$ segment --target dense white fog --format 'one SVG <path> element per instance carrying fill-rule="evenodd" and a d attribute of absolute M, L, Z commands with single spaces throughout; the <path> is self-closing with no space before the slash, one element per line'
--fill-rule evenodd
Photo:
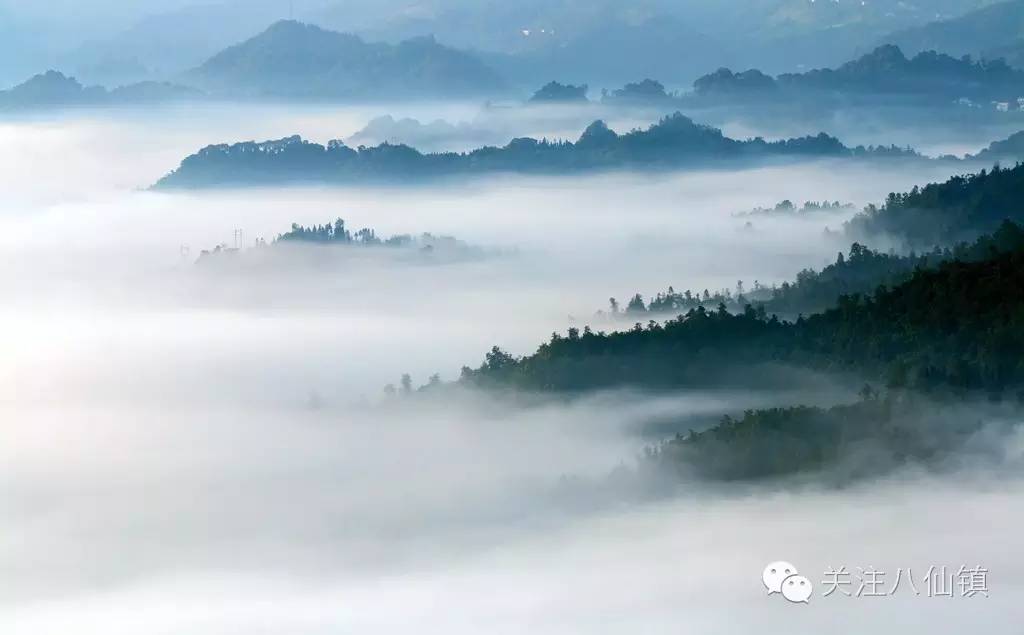
<path fill-rule="evenodd" d="M 843 216 L 811 222 L 733 218 L 733 214 L 784 200 L 838 200 L 861 205 L 882 199 L 886 193 L 947 175 L 948 167 L 911 173 L 833 163 L 754 169 L 738 172 L 695 172 L 655 176 L 616 175 L 559 179 L 498 178 L 432 188 L 251 190 L 177 195 L 142 191 L 186 155 L 206 142 L 275 137 L 294 131 L 320 141 L 350 133 L 365 121 L 364 111 L 298 113 L 289 118 L 280 110 L 256 109 L 241 117 L 218 110 L 165 116 L 158 131 L 142 116 L 2 124 L 3 185 L 9 197 L 0 235 L 5 263 L 6 310 L 2 314 L 13 360 L 27 356 L 17 375 L 17 391 L 23 395 L 44 392 L 57 375 L 93 395 L 106 378 L 117 392 L 139 379 L 141 392 L 154 389 L 148 359 L 160 359 L 158 373 L 183 373 L 208 390 L 233 390 L 199 375 L 213 367 L 248 376 L 243 395 L 303 398 L 310 391 L 376 396 L 382 386 L 407 371 L 420 381 L 435 372 L 452 379 L 463 364 L 476 365 L 492 344 L 527 354 L 552 331 L 588 322 L 613 296 L 623 300 L 638 291 L 647 297 L 672 285 L 697 291 L 790 280 L 805 266 L 823 266 L 849 245 L 822 237 L 825 227 L 840 228 Z M 428 232 L 450 235 L 488 251 L 489 256 L 462 263 L 423 267 L 369 261 L 356 268 L 226 278 L 202 275 L 191 264 L 200 251 L 224 242 L 233 246 L 237 228 L 248 245 L 259 236 L 270 240 L 294 223 L 328 223 L 342 216 L 350 227 L 372 227 L 381 235 Z M 36 379 L 31 360 L 41 349 L 57 351 L 67 364 L 40 365 Z M 100 369 L 91 363 L 101 352 L 106 361 Z"/>
<path fill-rule="evenodd" d="M 674 288 L 716 289 L 789 280 L 807 266 L 821 267 L 850 245 L 823 233 L 845 219 L 738 219 L 733 214 L 782 201 L 835 200 L 861 205 L 950 174 L 948 165 L 896 170 L 830 162 L 743 170 L 539 179 L 503 177 L 435 187 L 254 189 L 177 195 L 144 190 L 187 154 L 209 143 L 300 134 L 321 142 L 354 134 L 382 110 L 216 109 L 163 110 L 159 118 L 133 113 L 0 122 L 0 490 L 0 632 L 12 635 L 367 633 L 805 633 L 851 623 L 868 632 L 943 631 L 1012 632 L 1024 614 L 1019 602 L 1024 563 L 1018 544 L 1021 482 L 985 471 L 929 478 L 913 472 L 843 490 L 693 490 L 674 500 L 633 502 L 602 492 L 605 478 L 657 440 L 650 427 L 666 417 L 707 417 L 767 405 L 834 402 L 850 397 L 849 387 L 818 380 L 790 393 L 692 392 L 650 395 L 621 391 L 565 402 L 508 400 L 469 394 L 445 402 L 381 403 L 382 388 L 408 372 L 419 385 L 435 372 L 450 381 L 494 345 L 525 355 L 556 330 L 593 323 L 610 298 Z M 300 264 L 279 271 L 213 270 L 193 264 L 200 250 L 236 240 L 271 239 L 296 224 L 330 223 L 337 217 L 382 234 L 449 234 L 481 250 L 477 257 L 440 263 L 384 258 L 353 258 L 332 266 Z M 821 598 L 802 608 L 766 595 L 759 576 L 766 562 L 792 560 L 816 583 L 828 566 L 911 568 L 919 579 L 931 565 L 990 567 L 990 598 Z M 418 105 L 386 110 L 397 117 L 470 119 L 475 107 Z M 515 134 L 552 134 L 558 130 L 522 121 Z M 1005 459 L 1018 462 L 1024 446 L 1012 439 Z M 565 496 L 579 479 L 589 496 Z"/>

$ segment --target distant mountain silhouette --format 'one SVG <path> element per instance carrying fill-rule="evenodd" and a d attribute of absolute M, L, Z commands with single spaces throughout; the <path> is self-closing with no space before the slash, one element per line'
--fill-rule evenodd
<path fill-rule="evenodd" d="M 550 142 L 527 138 L 515 139 L 503 147 L 483 147 L 470 152 L 424 154 L 409 146 L 384 144 L 371 148 L 352 149 L 340 141 L 331 141 L 326 147 L 295 136 L 276 141 L 210 146 L 185 159 L 179 168 L 159 181 L 155 187 L 161 189 L 306 183 L 408 182 L 435 178 L 505 172 L 552 175 L 601 170 L 630 169 L 654 170 L 754 163 L 761 161 L 812 158 L 895 157 L 921 159 L 919 154 L 901 148 L 849 148 L 826 134 L 771 142 L 759 138 L 741 141 L 724 136 L 720 130 L 698 124 L 676 112 L 648 128 L 618 135 L 599 120 L 590 125 L 576 142 L 560 141 Z"/>
<path fill-rule="evenodd" d="M 667 92 L 664 86 L 661 82 L 649 78 L 638 82 L 627 83 L 622 88 L 613 90 L 609 92 L 605 91 L 602 97 L 602 101 L 621 104 L 663 104 L 675 100 L 679 95 Z"/>
<path fill-rule="evenodd" d="M 0 104 L 10 107 L 25 106 L 48 106 L 85 103 L 98 101 L 105 96 L 106 91 L 99 87 L 84 88 L 78 81 L 59 72 L 52 70 L 36 75 L 24 82 L 0 94 Z"/>
<path fill-rule="evenodd" d="M 572 85 L 562 84 L 556 81 L 551 81 L 535 92 L 529 100 L 532 103 L 584 103 L 588 101 L 587 96 L 588 87 L 586 84 L 578 86 Z"/>
<path fill-rule="evenodd" d="M 173 84 L 156 82 L 141 82 L 109 90 L 100 86 L 84 86 L 75 79 L 50 69 L 6 91 L 0 91 L 0 110 L 27 110 L 84 106 L 120 105 L 191 99 L 203 96 L 201 91 Z"/>
<path fill-rule="evenodd" d="M 982 150 L 971 158 L 990 164 L 1004 161 L 1011 164 L 1021 160 L 1024 156 L 1024 131 L 1013 134 L 1006 139 L 993 142 L 986 148 Z"/>
<path fill-rule="evenodd" d="M 735 98 L 738 94 L 761 97 L 771 94 L 789 97 L 795 92 L 810 91 L 861 97 L 903 96 L 931 100 L 950 100 L 962 97 L 978 99 L 1015 99 L 1024 93 L 1024 72 L 1012 68 L 1000 60 L 977 62 L 930 51 L 922 52 L 909 59 L 898 46 L 884 45 L 861 57 L 833 69 L 820 69 L 798 74 L 782 74 L 775 79 L 756 70 L 737 73 L 724 68 L 698 79 L 694 85 L 696 96 Z"/>
<path fill-rule="evenodd" d="M 279 21 L 257 36 L 222 51 L 188 74 L 189 81 L 213 92 L 242 96 L 261 96 L 314 99 L 352 98 L 371 99 L 401 96 L 454 97 L 494 94 L 504 86 L 501 78 L 473 55 L 443 46 L 430 37 L 407 40 L 394 45 L 382 43 L 367 43 L 358 36 L 330 31 L 293 21 Z"/>
<path fill-rule="evenodd" d="M 500 131 L 466 122 L 450 123 L 440 119 L 422 122 L 412 118 L 396 119 L 389 115 L 373 118 L 365 127 L 345 139 L 346 143 L 354 147 L 361 145 L 377 145 L 381 143 L 403 144 L 412 146 L 424 151 L 433 151 L 472 148 L 507 142 L 510 137 Z"/>
<path fill-rule="evenodd" d="M 721 68 L 715 72 L 703 76 L 694 82 L 694 89 L 697 94 L 740 95 L 750 93 L 757 93 L 776 90 L 778 86 L 774 78 L 754 69 L 736 73 L 726 68 Z"/>
<path fill-rule="evenodd" d="M 927 24 L 898 31 L 884 37 L 882 42 L 894 44 L 911 54 L 929 50 L 941 51 L 954 56 L 970 55 L 988 59 L 1005 58 L 1012 64 L 1020 65 L 1024 59 L 1024 0 L 1012 0 L 985 7 L 955 18 L 931 22 Z"/>
<path fill-rule="evenodd" d="M 246 39 L 280 18 L 287 5 L 279 0 L 206 0 L 176 7 L 184 3 L 169 2 L 154 3 L 155 12 L 144 15 L 121 30 L 98 33 L 82 44 L 60 54 L 55 63 L 60 68 L 70 70 L 84 84 L 120 85 L 148 80 L 167 80 L 194 68 L 225 48 Z"/>

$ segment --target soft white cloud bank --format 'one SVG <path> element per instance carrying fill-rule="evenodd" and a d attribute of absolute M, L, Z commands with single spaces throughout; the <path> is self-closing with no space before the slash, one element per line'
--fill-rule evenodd
<path fill-rule="evenodd" d="M 301 132 L 319 140 L 352 134 L 369 116 L 358 111 L 283 114 L 262 109 L 232 113 L 164 113 L 161 119 L 97 117 L 0 125 L 0 181 L 9 202 L 0 216 L 0 521 L 0 631 L 14 635 L 154 633 L 443 633 L 808 632 L 852 622 L 874 632 L 975 627 L 1013 633 L 1024 558 L 1016 545 L 1020 483 L 980 476 L 966 483 L 913 476 L 845 491 L 691 492 L 681 500 L 636 504 L 566 499 L 563 475 L 598 482 L 653 441 L 651 425 L 672 416 L 700 418 L 762 405 L 841 400 L 845 392 L 814 387 L 796 394 L 733 393 L 605 394 L 567 403 L 516 403 L 470 394 L 442 403 L 374 405 L 383 385 L 410 371 L 419 384 L 435 371 L 450 379 L 494 344 L 528 353 L 553 330 L 587 322 L 609 297 L 668 287 L 701 289 L 790 279 L 800 268 L 827 263 L 842 245 L 822 238 L 823 222 L 755 221 L 751 229 L 730 214 L 787 198 L 873 202 L 892 191 L 944 176 L 936 172 L 900 173 L 830 164 L 674 175 L 485 180 L 445 188 L 256 190 L 174 195 L 137 192 L 203 143 Z M 386 258 L 353 258 L 337 267 L 297 266 L 276 274 L 214 273 L 181 261 L 181 245 L 197 250 L 232 240 L 232 230 L 270 238 L 293 223 L 323 223 L 338 217 L 388 233 L 432 231 L 495 250 L 484 258 L 432 265 Z M 826 566 L 912 567 L 920 577 L 930 564 L 989 566 L 993 597 L 968 600 L 814 598 L 806 608 L 764 597 L 759 575 L 766 561 L 788 558 L 819 579 Z"/>

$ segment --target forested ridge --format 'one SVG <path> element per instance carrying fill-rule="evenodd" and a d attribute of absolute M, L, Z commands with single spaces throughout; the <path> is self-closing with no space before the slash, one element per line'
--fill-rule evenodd
<path fill-rule="evenodd" d="M 843 295 L 871 293 L 880 285 L 893 286 L 908 280 L 915 270 L 933 268 L 944 262 L 955 260 L 974 262 L 1024 248 L 1024 206 L 1024 163 L 1011 168 L 994 167 L 974 174 L 956 175 L 944 182 L 914 188 L 906 193 L 890 193 L 882 206 L 870 205 L 845 224 L 845 234 L 865 241 L 886 238 L 903 242 L 910 250 L 906 253 L 876 251 L 858 241 L 853 243 L 847 253 L 839 253 L 835 262 L 817 271 L 809 268 L 800 271 L 792 282 L 766 286 L 757 281 L 746 288 L 741 280 L 734 289 L 677 291 L 673 286 L 646 299 L 639 292 L 632 295 L 622 306 L 613 298 L 610 302 L 611 314 L 630 319 L 681 313 L 702 306 L 709 310 L 723 304 L 732 312 L 741 311 L 749 304 L 770 314 L 793 317 L 828 309 Z M 781 204 L 773 210 L 754 210 L 760 214 L 792 211 L 793 206 Z"/>
<path fill-rule="evenodd" d="M 944 247 L 935 246 L 930 250 L 905 254 L 873 250 L 857 242 L 853 243 L 847 253 L 839 253 L 835 262 L 818 271 L 808 268 L 799 272 L 793 281 L 771 286 L 762 285 L 757 279 L 749 288 L 739 281 L 735 289 L 693 291 L 689 290 L 679 291 L 672 287 L 657 293 L 647 301 L 642 294 L 635 293 L 620 311 L 618 301 L 611 299 L 611 316 L 626 319 L 639 319 L 646 315 L 657 317 L 676 315 L 701 306 L 711 309 L 723 303 L 732 312 L 743 310 L 748 303 L 771 314 L 794 317 L 829 309 L 843 295 L 870 293 L 882 285 L 893 286 L 908 280 L 916 270 L 936 267 L 942 263 L 954 260 L 972 262 L 1024 248 L 1024 227 L 1005 219 L 995 232 L 980 237 L 972 241 Z"/>
<path fill-rule="evenodd" d="M 214 187 L 228 185 L 261 185 L 300 182 L 345 182 L 411 180 L 499 172 L 556 174 L 641 167 L 651 169 L 777 158 L 870 157 L 922 158 L 915 151 L 894 147 L 848 147 L 827 134 L 772 141 L 761 138 L 738 140 L 725 136 L 719 129 L 699 124 L 678 112 L 665 117 L 649 127 L 618 134 L 600 120 L 591 123 L 576 142 L 516 138 L 503 147 L 486 146 L 469 152 L 422 153 L 412 147 L 385 143 L 374 147 L 352 148 L 340 141 L 331 141 L 325 146 L 295 136 L 275 141 L 213 145 L 186 158 L 179 167 L 153 186 L 159 189 Z"/>
<path fill-rule="evenodd" d="M 970 239 L 994 229 L 1005 219 L 1020 223 L 1024 222 L 1024 164 L 1018 164 L 1011 168 L 1003 168 L 997 165 L 990 170 L 982 170 L 975 174 L 955 176 L 945 182 L 929 184 L 922 188 L 915 187 L 910 192 L 890 194 L 882 207 L 870 206 L 847 224 L 847 231 L 859 235 L 887 234 L 900 238 L 913 247 L 947 244 L 960 240 Z"/>
<path fill-rule="evenodd" d="M 800 406 L 746 411 L 738 416 L 724 416 L 718 424 L 705 430 L 681 433 L 646 450 L 639 464 L 639 473 L 678 481 L 696 478 L 731 481 L 810 475 L 815 483 L 844 484 L 854 479 L 877 478 L 912 463 L 931 470 L 977 458 L 988 461 L 1000 454 L 998 444 L 991 441 L 1012 430 L 1012 424 L 986 422 L 986 417 L 951 403 L 948 412 L 937 411 L 935 404 L 906 393 L 891 391 L 881 394 L 866 386 L 859 401 L 827 408 Z"/>
<path fill-rule="evenodd" d="M 864 95 L 874 99 L 884 96 L 902 96 L 931 101 L 937 99 L 952 100 L 962 97 L 981 99 L 1017 99 L 1024 72 L 1011 67 L 1002 59 L 975 60 L 968 57 L 956 58 L 933 50 L 923 51 L 909 59 L 897 45 L 885 44 L 860 57 L 835 68 L 814 69 L 803 73 L 786 73 L 775 78 L 755 69 L 737 73 L 723 67 L 694 81 L 694 94 L 700 98 L 764 98 L 794 99 L 800 96 L 807 98 L 811 92 L 829 95 Z"/>
<path fill-rule="evenodd" d="M 681 434 L 647 448 L 631 475 L 668 479 L 669 485 L 693 478 L 739 481 L 813 474 L 817 483 L 825 474 L 837 484 L 881 475 L 912 463 L 932 469 L 970 458 L 972 451 L 987 461 L 1000 452 L 999 438 L 1011 429 L 978 413 L 972 402 L 1018 413 L 1024 391 L 1024 247 L 975 262 L 947 261 L 932 269 L 916 269 L 906 282 L 867 294 L 843 295 L 831 310 L 785 322 L 749 305 L 740 313 L 698 307 L 662 324 L 652 321 L 623 332 L 608 333 L 571 329 L 566 336 L 555 334 L 533 354 L 516 358 L 495 346 L 478 369 L 463 368 L 460 385 L 488 389 L 516 389 L 567 396 L 597 389 L 624 387 L 659 390 L 684 387 L 761 386 L 791 387 L 803 380 L 798 369 L 865 381 L 859 401 L 828 408 L 797 406 L 746 411 L 738 416 L 727 415 L 710 428 Z"/>
<path fill-rule="evenodd" d="M 741 374 L 758 364 L 777 363 L 830 371 L 859 373 L 894 387 L 984 393 L 994 398 L 1006 397 L 1024 385 L 1024 267 L 1024 250 L 1018 249 L 981 262 L 950 261 L 930 270 L 917 269 L 907 281 L 892 288 L 882 287 L 870 294 L 843 295 L 830 310 L 788 322 L 750 305 L 735 315 L 723 305 L 712 311 L 701 306 L 663 324 L 652 321 L 623 332 L 608 333 L 571 329 L 566 336 L 555 334 L 533 354 L 518 359 L 494 347 L 478 369 L 463 368 L 462 382 L 478 385 L 504 385 L 546 391 L 582 390 L 620 385 L 663 387 L 699 384 L 709 371 Z"/>

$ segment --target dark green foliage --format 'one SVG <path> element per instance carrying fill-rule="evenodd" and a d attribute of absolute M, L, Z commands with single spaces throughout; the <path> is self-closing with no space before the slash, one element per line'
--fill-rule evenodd
<path fill-rule="evenodd" d="M 997 165 L 990 171 L 983 170 L 976 174 L 956 176 L 941 184 L 930 184 L 920 189 L 916 187 L 909 193 L 890 194 L 882 208 L 871 206 L 847 224 L 848 232 L 862 236 L 887 234 L 901 238 L 911 246 L 929 248 L 934 245 L 947 245 L 960 240 L 970 240 L 984 233 L 992 231 L 1007 219 L 1019 224 L 1024 222 L 1024 166 L 1018 165 L 1011 169 L 1003 169 Z"/>
<path fill-rule="evenodd" d="M 979 263 L 950 262 L 933 271 L 917 271 L 908 282 L 889 290 L 882 288 L 872 297 L 854 296 L 841 298 L 838 307 L 794 324 L 796 353 L 791 357 L 831 367 L 862 369 L 895 385 L 930 389 L 944 386 L 960 391 L 983 391 L 995 397 L 1024 383 L 1024 294 L 1019 293 L 1024 280 L 1024 251 L 1018 251 Z"/>
<path fill-rule="evenodd" d="M 533 355 L 516 360 L 498 349 L 493 350 L 486 363 L 478 370 L 464 369 L 462 380 L 479 385 L 508 385 L 521 388 L 547 390 L 581 390 L 617 386 L 669 387 L 703 382 L 710 377 L 707 370 L 738 362 L 756 363 L 761 355 L 751 355 L 746 352 L 749 342 L 789 337 L 789 326 L 777 320 L 764 320 L 752 311 L 736 316 L 729 313 L 722 307 L 714 312 L 701 307 L 663 325 L 652 322 L 645 327 L 639 324 L 627 332 L 597 333 L 585 328 L 582 334 L 571 330 L 567 338 L 556 334 Z M 500 354 L 501 365 L 496 369 L 489 359 Z"/>
<path fill-rule="evenodd" d="M 466 153 L 423 154 L 405 145 L 382 144 L 377 147 L 352 149 L 339 141 L 331 141 L 327 147 L 305 141 L 296 136 L 276 141 L 210 146 L 185 159 L 179 168 L 162 179 L 156 187 L 163 188 L 306 182 L 408 181 L 440 177 L 499 172 L 517 172 L 551 174 L 631 168 L 663 169 L 726 162 L 748 162 L 775 158 L 888 156 L 917 157 L 914 152 L 889 148 L 848 148 L 828 134 L 770 142 L 760 138 L 741 141 L 724 136 L 720 130 L 697 123 L 677 112 L 646 129 L 617 134 L 600 121 L 591 124 L 576 143 L 518 138 L 502 148 L 485 147 Z"/>
<path fill-rule="evenodd" d="M 984 392 L 995 398 L 1024 385 L 1024 293 L 1024 249 L 972 264 L 959 261 L 944 263 L 932 270 L 916 270 L 908 281 L 890 289 L 883 287 L 873 294 L 844 296 L 828 311 L 788 323 L 749 306 L 740 314 L 729 313 L 724 304 L 710 312 L 702 306 L 663 324 L 638 325 L 626 332 L 555 336 L 530 356 L 515 360 L 505 357 L 497 372 L 488 363 L 477 370 L 464 370 L 463 381 L 485 385 L 497 383 L 540 390 L 578 390 L 620 385 L 655 387 L 698 384 L 732 373 L 749 375 L 751 367 L 771 363 L 841 372 L 855 372 L 900 387 Z"/>
<path fill-rule="evenodd" d="M 333 225 L 329 224 L 307 227 L 293 223 L 289 232 L 279 235 L 276 241 L 283 242 L 304 242 L 323 243 L 379 245 L 385 243 L 377 237 L 375 231 L 369 228 L 364 228 L 358 231 L 354 235 L 346 228 L 344 219 L 338 218 Z"/>
<path fill-rule="evenodd" d="M 463 243 L 452 237 L 424 233 L 418 236 L 407 234 L 399 234 L 384 238 L 379 237 L 373 228 L 362 228 L 354 232 L 347 230 L 344 219 L 338 218 L 335 222 L 307 227 L 293 223 L 290 231 L 278 236 L 275 243 L 309 243 L 366 246 L 407 247 L 417 247 L 425 249 L 432 249 L 440 246 L 463 247 Z"/>
<path fill-rule="evenodd" d="M 738 418 L 727 416 L 710 429 L 676 437 L 647 450 L 640 466 L 642 471 L 674 479 L 702 478 L 729 481 L 773 478 L 813 473 L 815 482 L 831 481 L 840 484 L 856 478 L 879 477 L 910 462 L 939 470 L 956 455 L 970 451 L 972 441 L 982 426 L 978 416 L 968 412 L 943 412 L 930 403 L 905 394 L 880 396 L 867 389 L 861 402 L 826 409 L 802 406 L 748 411 Z M 989 451 L 993 448 L 978 447 L 979 451 Z"/>
<path fill-rule="evenodd" d="M 843 295 L 871 292 L 881 285 L 897 284 L 907 279 L 915 269 L 938 263 L 952 255 L 948 252 L 925 255 L 900 256 L 873 251 L 855 242 L 845 257 L 841 252 L 835 262 L 818 272 L 806 269 L 798 273 L 795 281 L 772 289 L 770 297 L 762 303 L 768 312 L 790 315 L 819 311 L 830 307 Z"/>
<path fill-rule="evenodd" d="M 870 293 L 880 286 L 895 286 L 909 279 L 915 270 L 932 268 L 951 260 L 973 262 L 987 259 L 999 254 L 1024 249 L 1024 228 L 1006 220 L 993 234 L 981 237 L 972 243 L 961 243 L 953 247 L 935 248 L 927 252 L 904 255 L 874 251 L 855 242 L 847 254 L 839 253 L 835 262 L 818 271 L 806 269 L 798 273 L 795 281 L 768 288 L 755 281 L 753 287 L 744 292 L 741 282 L 735 292 L 729 289 L 714 292 L 694 293 L 689 290 L 678 292 L 672 287 L 655 295 L 645 309 L 650 313 L 675 315 L 700 306 L 711 308 L 723 303 L 733 312 L 742 311 L 747 303 L 766 313 L 792 317 L 824 310 L 834 305 L 841 296 Z"/>
<path fill-rule="evenodd" d="M 313 225 L 308 227 L 293 223 L 289 231 L 280 235 L 269 245 L 265 241 L 257 240 L 256 251 L 261 252 L 269 246 L 295 244 L 326 245 L 334 246 L 406 248 L 417 249 L 424 253 L 431 253 L 438 249 L 449 251 L 457 250 L 469 255 L 477 252 L 454 237 L 426 233 L 416 236 L 408 234 L 399 234 L 384 238 L 379 237 L 373 228 L 362 228 L 354 232 L 348 229 L 343 218 L 338 218 L 332 223 Z M 212 250 L 203 250 L 200 255 L 199 263 L 212 262 L 214 257 L 233 256 L 241 253 L 239 249 L 230 249 L 225 245 L 221 245 Z"/>
<path fill-rule="evenodd" d="M 928 252 L 899 255 L 874 251 L 856 243 L 852 245 L 847 256 L 840 254 L 835 263 L 817 272 L 808 269 L 800 272 L 794 284 L 785 283 L 772 291 L 770 298 L 761 303 L 769 313 L 792 314 L 818 311 L 831 306 L 843 295 L 866 294 L 881 286 L 895 286 L 909 279 L 916 270 L 935 268 L 944 262 L 955 260 L 966 262 L 982 261 L 999 254 L 1024 250 L 1024 228 L 1005 220 L 993 234 L 981 237 L 971 243 L 962 242 L 953 247 L 935 248 Z"/>

